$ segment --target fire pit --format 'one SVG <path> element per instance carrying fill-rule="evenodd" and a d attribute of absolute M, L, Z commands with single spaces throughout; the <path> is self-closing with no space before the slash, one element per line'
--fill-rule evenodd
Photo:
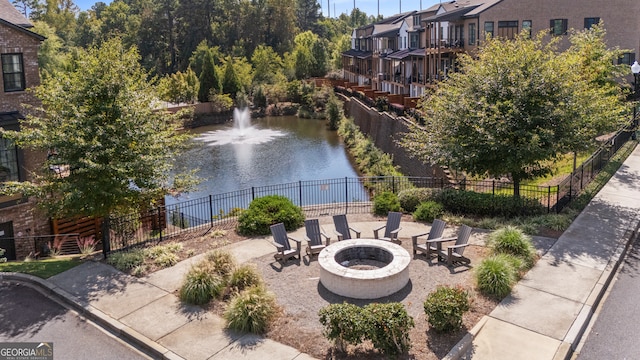
<path fill-rule="evenodd" d="M 399 245 L 382 240 L 366 239 L 353 239 L 334 243 L 322 250 L 318 257 L 318 261 L 321 268 L 320 281 L 325 288 L 336 294 L 347 297 L 361 299 L 374 299 L 390 295 L 402 289 L 409 281 L 409 265 L 411 258 L 409 253 Z"/>

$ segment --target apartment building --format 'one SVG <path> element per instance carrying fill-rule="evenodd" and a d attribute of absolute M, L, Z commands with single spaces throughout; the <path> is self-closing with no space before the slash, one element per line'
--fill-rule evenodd
<path fill-rule="evenodd" d="M 456 71 L 456 60 L 460 53 L 473 53 L 488 35 L 509 39 L 524 30 L 534 34 L 544 31 L 553 36 L 563 37 L 560 43 L 561 49 L 568 46 L 568 34 L 570 29 L 579 30 L 590 27 L 602 20 L 607 31 L 606 39 L 609 46 L 628 50 L 618 62 L 622 64 L 631 64 L 636 60 L 640 45 L 640 2 L 632 0 L 612 0 L 603 5 L 603 1 L 585 0 L 578 3 L 571 0 L 542 0 L 533 2 L 522 0 L 461 0 L 437 4 L 428 9 L 401 14 L 354 31 L 353 36 L 359 36 L 360 43 L 370 42 L 372 47 L 366 56 L 370 56 L 373 69 L 371 74 L 358 73 L 359 68 L 344 67 L 345 80 L 362 85 L 370 85 L 375 90 L 411 97 L 419 97 L 434 83 L 446 76 L 451 71 Z M 343 63 L 353 61 L 353 55 L 348 51 L 343 54 Z M 381 48 L 375 44 L 387 45 Z"/>
<path fill-rule="evenodd" d="M 2 66 L 0 77 L 0 127 L 10 130 L 20 130 L 20 121 L 26 113 L 23 104 L 38 105 L 38 100 L 26 89 L 40 85 L 37 54 L 43 37 L 29 30 L 33 25 L 7 0 L 0 0 L 0 62 Z M 33 242 L 28 236 L 50 233 L 50 225 L 48 219 L 38 212 L 33 201 L 22 196 L 0 196 L 0 247 L 6 250 L 5 255 L 9 260 L 23 258 L 34 250 Z M 6 181 L 25 181 L 36 168 L 41 155 L 18 148 L 11 140 L 0 137 L 0 183 Z M 16 241 L 16 236 L 23 239 Z"/>

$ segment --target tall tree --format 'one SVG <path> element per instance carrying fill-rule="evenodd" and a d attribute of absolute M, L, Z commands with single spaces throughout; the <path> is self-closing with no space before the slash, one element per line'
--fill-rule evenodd
<path fill-rule="evenodd" d="M 234 67 L 233 58 L 228 57 L 225 62 L 223 75 L 222 82 L 222 89 L 223 93 L 231 95 L 232 98 L 235 98 L 236 94 L 241 90 L 241 86 L 240 81 Z"/>
<path fill-rule="evenodd" d="M 147 73 L 140 68 L 138 53 L 134 49 L 126 50 L 117 38 L 103 43 L 101 47 L 80 51 L 73 71 L 56 73 L 55 77 L 46 77 L 36 91 L 36 95 L 42 102 L 43 108 L 36 114 L 28 116 L 20 132 L 3 131 L 1 135 L 14 139 L 20 147 L 48 151 L 50 155 L 33 181 L 9 183 L 3 189 L 4 193 L 23 193 L 36 196 L 51 216 L 107 216 L 115 212 L 127 212 L 149 204 L 174 189 L 167 177 L 171 170 L 173 156 L 182 149 L 187 138 L 179 130 L 179 125 L 175 116 L 153 109 L 154 90 L 149 83 Z"/>
<path fill-rule="evenodd" d="M 319 32 L 318 31 L 318 22 L 322 17 L 321 11 L 321 7 L 317 0 L 297 0 L 297 25 L 300 30 L 305 31 L 309 30 L 315 33 Z"/>
<path fill-rule="evenodd" d="M 588 84 L 590 78 L 582 79 L 576 75 L 575 61 L 565 60 L 565 55 L 557 56 L 555 38 L 546 44 L 540 35 L 532 39 L 522 35 L 511 41 L 487 40 L 474 58 L 465 54 L 460 61 L 462 71 L 450 75 L 449 79 L 440 83 L 434 94 L 422 102 L 421 108 L 425 112 L 426 122 L 423 128 L 414 127 L 402 143 L 417 155 L 427 160 L 465 171 L 471 175 L 496 177 L 510 175 L 514 183 L 517 197 L 521 181 L 552 173 L 553 160 L 571 151 L 578 141 L 595 142 L 594 136 L 597 130 L 616 128 L 624 118 L 620 115 L 623 108 L 620 92 L 604 94 Z M 598 102 L 600 106 L 594 106 L 589 102 Z M 586 117 L 593 121 L 582 121 Z"/>
<path fill-rule="evenodd" d="M 200 84 L 198 95 L 198 100 L 201 102 L 205 102 L 209 101 L 209 97 L 212 92 L 219 93 L 222 87 L 221 81 L 216 69 L 215 64 L 213 53 L 210 50 L 205 57 L 203 63 L 201 71 L 199 78 Z"/>
<path fill-rule="evenodd" d="M 280 56 L 270 47 L 263 45 L 259 45 L 253 53 L 251 60 L 254 70 L 253 82 L 257 84 L 261 84 L 265 83 L 272 84 L 276 82 L 278 78 L 282 77 L 283 62 Z"/>

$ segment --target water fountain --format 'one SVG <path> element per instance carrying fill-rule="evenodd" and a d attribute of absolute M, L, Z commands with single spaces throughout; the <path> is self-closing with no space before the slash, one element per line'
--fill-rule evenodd
<path fill-rule="evenodd" d="M 284 136 L 285 132 L 268 129 L 260 129 L 252 126 L 249 109 L 241 109 L 235 108 L 233 114 L 234 121 L 233 128 L 229 129 L 210 131 L 203 133 L 194 139 L 206 143 L 211 146 L 234 144 L 259 144 L 271 141 L 277 137 Z"/>

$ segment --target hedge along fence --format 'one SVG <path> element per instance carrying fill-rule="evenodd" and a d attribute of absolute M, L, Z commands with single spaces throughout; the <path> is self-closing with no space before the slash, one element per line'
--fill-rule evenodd
<path fill-rule="evenodd" d="M 302 208 L 307 218 L 344 214 L 368 213 L 372 211 L 371 199 L 375 194 L 385 191 L 396 193 L 412 188 L 447 189 L 454 191 L 471 188 L 497 199 L 503 199 L 504 193 L 511 183 L 500 183 L 496 181 L 466 181 L 463 186 L 451 184 L 444 178 L 420 177 L 392 177 L 364 177 L 301 181 L 290 183 L 257 187 L 204 197 L 182 202 L 177 202 L 156 208 L 142 214 L 134 214 L 109 219 L 103 223 L 103 251 L 105 256 L 114 251 L 124 250 L 151 242 L 157 243 L 188 231 L 201 231 L 205 233 L 214 228 L 235 229 L 239 215 L 254 199 L 269 195 L 279 195 L 287 197 L 296 205 Z M 523 186 L 520 189 L 522 204 L 539 204 L 540 211 L 553 212 L 561 210 L 555 206 L 558 192 L 557 186 Z M 497 200 L 493 202 L 495 208 L 502 206 L 502 200 Z"/>

